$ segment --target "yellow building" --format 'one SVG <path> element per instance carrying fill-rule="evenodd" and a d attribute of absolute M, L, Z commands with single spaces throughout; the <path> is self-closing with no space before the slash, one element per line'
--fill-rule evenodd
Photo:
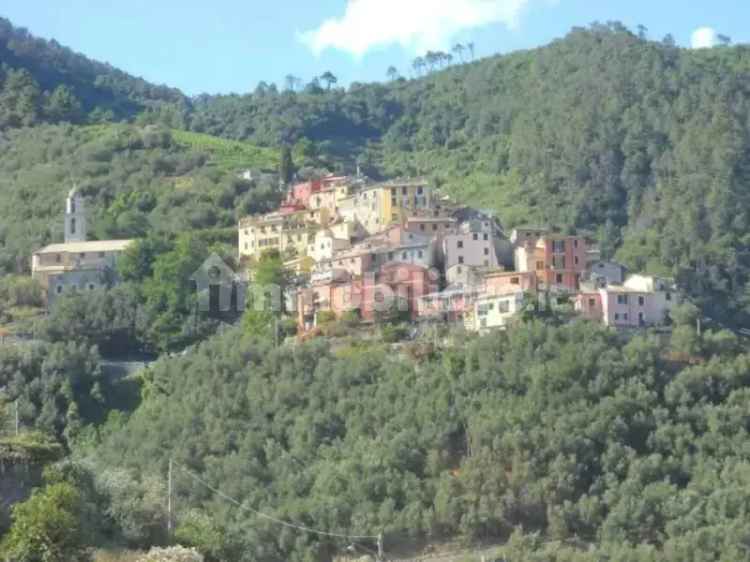
<path fill-rule="evenodd" d="M 239 259 L 259 259 L 264 252 L 271 250 L 278 250 L 283 256 L 291 258 L 306 255 L 307 245 L 314 240 L 315 233 L 322 227 L 320 222 L 327 223 L 328 212 L 324 210 L 303 210 L 290 213 L 281 213 L 277 212 L 255 217 L 248 217 L 239 221 Z"/>
<path fill-rule="evenodd" d="M 355 194 L 351 212 L 357 219 L 368 234 L 374 234 L 383 230 L 390 224 L 403 223 L 411 213 L 431 209 L 435 203 L 431 189 L 423 180 L 407 180 L 405 181 L 394 181 L 375 185 L 363 189 Z"/>

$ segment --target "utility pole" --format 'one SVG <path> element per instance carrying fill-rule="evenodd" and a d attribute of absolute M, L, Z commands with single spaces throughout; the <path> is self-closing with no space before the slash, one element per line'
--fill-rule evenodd
<path fill-rule="evenodd" d="M 15 411 L 15 433 L 16 437 L 18 437 L 20 432 L 20 423 L 18 405 L 18 399 L 16 399 L 14 403 Z"/>
<path fill-rule="evenodd" d="M 171 458 L 169 459 L 168 478 L 168 505 L 167 528 L 167 532 L 169 538 L 172 534 L 172 522 L 173 518 L 172 515 L 173 507 L 172 503 L 173 485 L 173 462 Z"/>
<path fill-rule="evenodd" d="M 278 317 L 275 317 L 274 324 L 274 343 L 276 348 L 278 348 L 279 344 L 279 322 Z"/>
<path fill-rule="evenodd" d="M 383 534 L 382 532 L 378 534 L 377 539 L 378 560 L 380 561 L 384 560 L 384 553 L 383 538 Z"/>

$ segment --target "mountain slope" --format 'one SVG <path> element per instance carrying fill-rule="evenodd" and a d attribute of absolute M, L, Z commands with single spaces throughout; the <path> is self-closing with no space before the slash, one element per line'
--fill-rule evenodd
<path fill-rule="evenodd" d="M 350 170 L 355 157 L 370 174 L 430 174 L 443 189 L 468 203 L 495 209 L 506 228 L 526 221 L 592 231 L 599 239 L 606 257 L 616 256 L 632 268 L 672 274 L 716 316 L 747 324 L 745 289 L 750 273 L 749 235 L 750 215 L 750 47 L 742 46 L 692 51 L 641 39 L 618 24 L 576 28 L 567 36 L 544 47 L 459 65 L 416 80 L 400 80 L 387 84 L 357 85 L 330 93 L 313 87 L 294 93 L 262 88 L 253 95 L 199 99 L 188 119 L 191 128 L 229 137 L 250 139 L 263 144 L 308 137 L 323 152 L 342 155 Z"/>
<path fill-rule="evenodd" d="M 89 126 L 63 125 L 42 126 L 8 131 L 0 141 L 0 190 L 4 203 L 0 208 L 0 272 L 28 271 L 31 252 L 47 243 L 62 240 L 64 198 L 73 185 L 78 185 L 90 201 L 90 233 L 100 239 L 139 237 L 151 232 L 178 233 L 194 230 L 234 227 L 238 215 L 270 209 L 280 197 L 274 179 L 249 182 L 238 178 L 236 172 L 241 168 L 275 169 L 278 161 L 277 151 L 248 144 L 170 130 L 162 127 L 120 124 Z"/>
<path fill-rule="evenodd" d="M 153 85 L 143 79 L 132 76 L 109 65 L 92 60 L 65 47 L 53 40 L 49 41 L 35 37 L 22 28 L 16 28 L 6 19 L 0 18 L 0 65 L 10 69 L 27 71 L 42 93 L 50 95 L 58 88 L 63 87 L 69 90 L 82 106 L 83 112 L 87 114 L 98 110 L 98 114 L 116 119 L 132 118 L 145 109 L 163 103 L 182 104 L 188 102 L 181 92 L 175 88 Z"/>

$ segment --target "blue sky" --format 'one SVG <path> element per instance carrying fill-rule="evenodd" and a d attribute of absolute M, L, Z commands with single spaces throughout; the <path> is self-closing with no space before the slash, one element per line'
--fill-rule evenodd
<path fill-rule="evenodd" d="M 703 44 L 710 45 L 716 33 L 729 35 L 735 43 L 750 42 L 750 2 L 746 0 L 319 0 L 202 0 L 0 0 L 0 15 L 40 36 L 53 39 L 82 53 L 149 80 L 181 88 L 187 94 L 251 91 L 261 79 L 282 85 L 286 74 L 294 74 L 306 81 L 330 69 L 342 82 L 384 80 L 387 67 L 393 65 L 408 75 L 411 60 L 428 48 L 445 48 L 457 42 L 474 42 L 477 57 L 538 46 L 565 35 L 571 27 L 598 21 L 618 20 L 633 29 L 640 23 L 648 28 L 650 37 L 659 39 L 671 32 L 681 46 L 690 46 L 694 31 L 708 27 L 694 37 Z"/>

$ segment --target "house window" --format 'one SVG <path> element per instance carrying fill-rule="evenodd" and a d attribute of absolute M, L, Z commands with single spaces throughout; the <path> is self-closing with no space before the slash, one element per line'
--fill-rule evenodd
<path fill-rule="evenodd" d="M 560 284 L 563 283 L 563 275 L 561 274 L 556 274 L 556 283 Z"/>
<path fill-rule="evenodd" d="M 624 313 L 623 316 L 623 320 L 626 321 L 628 320 L 628 313 Z"/>
<path fill-rule="evenodd" d="M 643 312 L 639 312 L 638 317 L 639 324 L 644 324 L 645 320 L 644 314 Z"/>
<path fill-rule="evenodd" d="M 578 239 L 574 239 L 573 244 L 576 249 L 578 246 Z"/>
<path fill-rule="evenodd" d="M 544 261 L 537 261 L 536 264 L 536 269 L 539 270 L 543 270 L 544 268 Z"/>
<path fill-rule="evenodd" d="M 552 244 L 554 253 L 564 253 L 565 251 L 565 241 L 563 240 L 554 240 Z"/>
<path fill-rule="evenodd" d="M 407 258 L 407 252 L 402 252 L 402 260 L 406 260 Z"/>
<path fill-rule="evenodd" d="M 89 283 L 88 286 L 88 290 L 91 291 L 95 290 L 95 285 L 93 283 Z"/>
<path fill-rule="evenodd" d="M 473 233 L 473 240 L 478 240 L 478 233 Z"/>
<path fill-rule="evenodd" d="M 501 300 L 503 301 L 498 301 L 498 312 L 501 313 L 508 313 L 510 310 L 510 302 L 507 300 Z"/>
<path fill-rule="evenodd" d="M 99 252 L 99 258 L 105 258 L 106 254 L 105 252 Z"/>
<path fill-rule="evenodd" d="M 628 295 L 617 295 L 617 304 L 623 305 L 624 304 L 628 304 Z"/>
<path fill-rule="evenodd" d="M 489 235 L 486 233 L 483 234 L 483 238 L 486 242 L 488 239 Z"/>
<path fill-rule="evenodd" d="M 619 313 L 615 313 L 614 315 L 614 319 L 615 321 L 619 321 L 620 317 Z"/>
<path fill-rule="evenodd" d="M 644 306 L 645 304 L 645 297 L 643 296 L 639 296 L 638 298 L 638 302 L 639 306 Z"/>
<path fill-rule="evenodd" d="M 76 220 L 75 218 L 71 218 L 70 225 L 71 234 L 75 234 L 76 232 Z"/>
<path fill-rule="evenodd" d="M 464 241 L 461 240 L 457 241 L 457 248 L 463 248 L 463 242 Z"/>
<path fill-rule="evenodd" d="M 594 308 L 596 305 L 596 301 L 594 298 L 590 298 L 588 301 L 588 303 L 590 308 Z"/>
<path fill-rule="evenodd" d="M 459 264 L 463 264 L 464 262 L 464 258 L 463 256 L 459 256 L 458 258 L 458 262 Z"/>
<path fill-rule="evenodd" d="M 423 191 L 423 187 L 419 186 L 416 191 L 418 193 L 416 194 L 422 195 Z"/>
<path fill-rule="evenodd" d="M 406 186 L 402 187 L 402 193 L 403 195 L 407 195 L 408 191 Z"/>
<path fill-rule="evenodd" d="M 423 258 L 423 252 L 424 251 L 420 250 L 418 252 L 418 258 Z"/>
<path fill-rule="evenodd" d="M 61 254 L 56 254 L 56 263 L 61 263 L 62 259 L 62 258 Z"/>
<path fill-rule="evenodd" d="M 557 256 L 553 256 L 553 267 L 557 268 L 558 269 L 565 269 L 566 266 L 565 257 L 564 255 L 559 255 Z"/>
<path fill-rule="evenodd" d="M 79 255 L 81 259 L 85 259 L 86 255 L 86 253 L 85 252 L 81 252 Z"/>
<path fill-rule="evenodd" d="M 579 258 L 578 256 L 574 256 L 574 264 L 577 265 L 579 264 Z"/>
<path fill-rule="evenodd" d="M 433 224 L 432 226 L 432 230 L 435 231 L 437 231 L 437 224 Z"/>
<path fill-rule="evenodd" d="M 57 285 L 56 288 L 56 292 L 57 294 L 61 294 L 63 291 L 63 286 L 61 285 Z"/>
<path fill-rule="evenodd" d="M 668 292 L 665 294 L 665 298 L 667 301 L 671 301 L 672 297 L 670 292 Z"/>
<path fill-rule="evenodd" d="M 420 224 L 420 229 L 421 231 L 425 231 L 425 226 L 424 224 Z"/>
<path fill-rule="evenodd" d="M 485 248 L 484 251 L 484 255 L 489 255 L 489 248 Z"/>
<path fill-rule="evenodd" d="M 510 283 L 515 285 L 519 285 L 520 283 L 520 278 L 518 277 L 511 277 L 510 279 Z"/>

